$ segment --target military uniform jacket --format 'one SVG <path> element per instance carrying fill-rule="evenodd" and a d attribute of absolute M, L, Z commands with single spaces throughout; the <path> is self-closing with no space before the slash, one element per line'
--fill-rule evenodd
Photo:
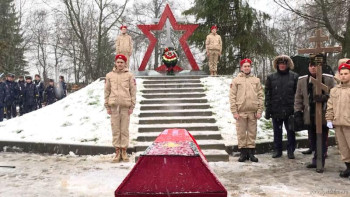
<path fill-rule="evenodd" d="M 134 109 L 136 102 L 136 82 L 133 74 L 126 69 L 119 71 L 115 68 L 114 67 L 112 71 L 106 75 L 105 88 L 104 90 L 105 106 L 108 110 L 109 109 L 114 106 L 129 107 L 127 108 Z"/>
<path fill-rule="evenodd" d="M 247 112 L 262 113 L 263 109 L 263 105 L 264 95 L 262 87 L 260 81 L 260 79 L 251 75 L 247 75 L 243 73 L 239 73 L 232 81 L 230 88 L 230 101 L 231 111 L 233 114 L 243 112 Z"/>
<path fill-rule="evenodd" d="M 331 88 L 330 97 L 327 103 L 326 120 L 329 121 L 333 122 L 333 125 L 338 126 L 346 126 L 350 127 L 350 84 L 340 84 L 332 89 Z"/>

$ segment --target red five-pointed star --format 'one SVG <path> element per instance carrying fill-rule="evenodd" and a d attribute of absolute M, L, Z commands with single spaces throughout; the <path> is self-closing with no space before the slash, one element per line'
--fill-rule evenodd
<path fill-rule="evenodd" d="M 163 13 L 158 23 L 159 24 L 151 25 L 138 25 L 138 27 L 147 37 L 150 41 L 150 43 L 141 64 L 139 68 L 139 71 L 144 71 L 146 67 L 153 50 L 154 50 L 157 40 L 157 39 L 151 32 L 151 30 L 162 30 L 165 24 L 167 18 L 169 18 L 169 20 L 172 26 L 175 31 L 185 31 L 185 32 L 179 40 L 182 47 L 193 70 L 199 70 L 199 68 L 186 41 L 192 34 L 199 25 L 197 24 L 178 24 L 168 4 L 167 4 Z"/>

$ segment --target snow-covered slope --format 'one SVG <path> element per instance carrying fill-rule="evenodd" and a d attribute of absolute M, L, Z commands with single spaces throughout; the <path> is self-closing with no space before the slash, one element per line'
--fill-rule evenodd
<path fill-rule="evenodd" d="M 112 138 L 110 122 L 110 117 L 107 113 L 104 107 L 104 81 L 97 80 L 86 87 L 49 106 L 45 107 L 41 109 L 7 121 L 0 123 L 0 140 L 43 142 L 65 143 L 82 144 L 107 145 L 111 145 Z M 138 102 L 130 120 L 130 135 L 131 139 L 136 138 L 139 108 Z M 142 80 L 137 78 L 138 89 L 142 87 Z M 140 96 L 137 94 L 137 101 L 140 102 Z"/>

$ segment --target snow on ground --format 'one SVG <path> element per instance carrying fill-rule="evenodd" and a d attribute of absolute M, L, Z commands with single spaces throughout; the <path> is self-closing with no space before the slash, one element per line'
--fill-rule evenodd
<path fill-rule="evenodd" d="M 115 190 L 127 175 L 134 165 L 134 162 L 114 164 L 111 162 L 113 155 L 86 156 L 64 155 L 46 155 L 22 153 L 16 153 L 0 152 L 0 166 L 10 165 L 17 168 L 8 168 L 0 167 L 0 196 L 24 196 L 22 197 L 33 196 L 101 196 L 112 197 Z M 296 150 L 296 160 L 287 159 L 285 151 L 283 158 L 272 159 L 270 154 L 256 155 L 259 159 L 259 163 L 245 162 L 243 163 L 237 162 L 237 157 L 230 156 L 230 162 L 213 162 L 209 163 L 210 168 L 214 171 L 218 178 L 228 191 L 228 197 L 258 197 L 262 196 L 269 197 L 287 197 L 292 196 L 305 197 L 314 196 L 345 197 L 350 196 L 350 179 L 338 178 L 339 170 L 343 170 L 345 166 L 340 160 L 340 156 L 336 147 L 330 147 L 328 152 L 329 156 L 326 161 L 325 172 L 321 174 L 316 173 L 314 169 L 308 169 L 304 166 L 311 160 L 311 156 L 305 156 L 300 153 L 301 149 Z"/>
<path fill-rule="evenodd" d="M 110 122 L 110 117 L 107 113 L 104 107 L 104 81 L 97 80 L 86 87 L 76 92 L 69 95 L 64 99 L 43 108 L 16 118 L 6 121 L 0 123 L 0 140 L 15 141 L 46 142 L 78 144 L 112 145 L 112 138 Z M 139 101 L 142 100 L 138 91 L 137 98 L 137 103 L 134 112 L 131 116 L 130 121 L 130 136 L 132 140 L 136 137 L 138 120 L 138 115 L 140 111 Z M 142 79 L 137 79 L 137 88 L 143 90 Z"/>
<path fill-rule="evenodd" d="M 224 76 L 222 77 L 213 77 L 201 78 L 201 81 L 205 88 L 207 96 L 206 96 L 211 106 L 220 131 L 224 139 L 226 147 L 227 146 L 237 145 L 237 136 L 235 126 L 235 120 L 230 110 L 229 93 L 230 85 L 233 77 Z M 273 133 L 271 120 L 266 120 L 263 113 L 263 117 L 258 121 L 257 139 L 256 143 L 263 142 L 273 141 Z M 298 138 L 303 138 L 307 137 L 307 131 L 301 131 L 296 134 Z M 283 127 L 284 133 L 284 137 L 286 140 L 286 132 Z"/>

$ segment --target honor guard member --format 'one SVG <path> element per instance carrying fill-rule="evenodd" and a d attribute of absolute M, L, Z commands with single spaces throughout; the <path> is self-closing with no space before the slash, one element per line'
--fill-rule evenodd
<path fill-rule="evenodd" d="M 126 65 L 125 63 L 127 69 L 129 69 L 130 56 L 131 56 L 133 48 L 133 42 L 131 37 L 127 32 L 127 26 L 122 25 L 120 28 L 121 32 L 121 34 L 117 36 L 115 44 L 116 48 L 116 54 L 121 54 L 125 56 L 126 56 L 127 60 Z"/>
<path fill-rule="evenodd" d="M 254 157 L 255 151 L 255 143 L 257 132 L 257 120 L 261 118 L 263 110 L 264 100 L 264 93 L 259 79 L 251 74 L 251 68 L 252 61 L 249 59 L 245 59 L 240 62 L 241 71 L 232 81 L 230 88 L 230 101 L 231 111 L 236 121 L 236 127 L 238 143 L 238 147 L 241 153 L 238 161 L 243 162 L 250 159 L 253 162 L 258 162 L 258 158 Z"/>
<path fill-rule="evenodd" d="M 125 55 L 119 54 L 115 58 L 115 65 L 112 71 L 107 74 L 106 77 L 104 94 L 105 102 L 105 106 L 109 115 L 111 115 L 111 122 L 113 141 L 113 145 L 116 150 L 116 155 L 112 162 L 118 162 L 122 159 L 124 161 L 130 161 L 127 154 L 127 150 L 129 143 L 129 124 L 130 116 L 133 112 L 135 106 L 136 100 L 136 82 L 134 76 L 125 66 L 127 59 Z"/>
<path fill-rule="evenodd" d="M 220 55 L 221 57 L 222 51 L 222 41 L 221 36 L 217 34 L 217 26 L 212 26 L 211 29 L 211 33 L 207 36 L 206 41 L 206 50 L 208 58 L 209 63 L 209 67 L 210 75 L 212 76 L 216 76 L 217 74 L 217 65 Z"/>
<path fill-rule="evenodd" d="M 350 177 L 350 60 L 348 65 L 346 62 L 342 64 L 338 67 L 340 84 L 339 84 L 332 89 L 331 88 L 330 97 L 327 103 L 327 109 L 326 113 L 327 127 L 331 129 L 334 127 L 339 150 L 341 156 L 341 160 L 345 163 L 346 169 L 340 172 L 340 177 L 345 178 Z"/>
<path fill-rule="evenodd" d="M 33 111 L 36 110 L 37 103 L 37 99 L 39 96 L 36 85 L 32 82 L 32 77 L 30 76 L 26 76 L 26 81 L 25 88 L 23 93 L 24 103 L 24 109 L 25 113 L 28 113 Z"/>

